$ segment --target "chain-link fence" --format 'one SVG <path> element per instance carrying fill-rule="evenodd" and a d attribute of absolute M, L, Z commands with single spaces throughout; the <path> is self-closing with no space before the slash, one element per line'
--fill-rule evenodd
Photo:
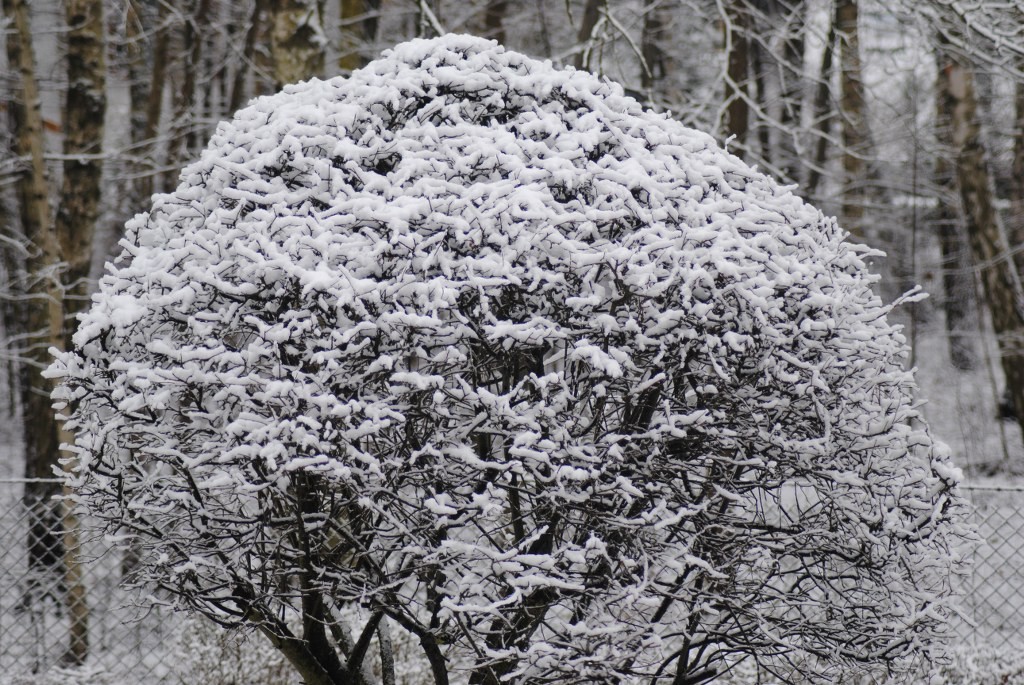
<path fill-rule="evenodd" d="M 64 535 L 66 511 L 62 502 L 51 495 L 59 489 L 54 481 L 0 481 L 0 685 L 36 685 L 150 683 L 180 683 L 174 674 L 174 656 L 179 618 L 167 609 L 154 608 L 143 611 L 129 606 L 130 597 L 118 587 L 122 558 L 111 553 L 102 539 L 82 540 L 80 544 Z M 78 553 L 67 554 L 69 542 Z"/>
<path fill-rule="evenodd" d="M 965 486 L 964 491 L 974 506 L 974 521 L 981 541 L 974 553 L 973 563 L 962 607 L 965 621 L 957 628 L 968 646 L 1000 649 L 1019 654 L 1024 652 L 1024 486 L 976 486 Z"/>
<path fill-rule="evenodd" d="M 102 539 L 82 539 L 78 555 L 67 556 L 67 540 L 61 532 L 66 514 L 60 501 L 47 496 L 47 483 L 0 479 L 0 685 L 78 685 L 169 684 L 250 685 L 289 682 L 285 666 L 263 645 L 220 635 L 214 627 L 189 621 L 163 607 L 140 609 L 132 605 L 132 597 L 118 586 L 125 561 L 123 553 L 114 554 Z M 974 505 L 975 522 L 981 536 L 963 606 L 964 619 L 957 627 L 966 648 L 982 651 L 994 649 L 1019 654 L 1024 650 L 1024 487 L 970 486 L 964 489 Z M 74 665 L 75 660 L 87 654 L 84 665 Z"/>

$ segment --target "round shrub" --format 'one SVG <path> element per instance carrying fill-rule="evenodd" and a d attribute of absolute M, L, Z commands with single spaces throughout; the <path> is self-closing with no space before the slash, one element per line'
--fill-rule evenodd
<path fill-rule="evenodd" d="M 183 606 L 227 625 L 256 625 L 310 683 L 350 683 L 383 624 L 415 638 L 425 680 L 482 683 L 700 683 L 741 663 L 777 677 L 822 680 L 879 667 L 897 671 L 915 658 L 940 656 L 964 505 L 955 488 L 958 474 L 919 422 L 904 338 L 873 291 L 864 256 L 834 221 L 694 130 L 639 106 L 615 85 L 462 35 L 403 43 L 351 77 L 301 83 L 255 101 L 219 127 L 199 161 L 184 169 L 179 186 L 128 224 L 122 255 L 106 276 L 68 351 L 51 367 L 77 436 L 72 481 L 89 511 L 130 537 L 140 556 L 138 581 L 169 591 Z M 351 627 L 338 618 L 352 604 L 370 618 Z"/>

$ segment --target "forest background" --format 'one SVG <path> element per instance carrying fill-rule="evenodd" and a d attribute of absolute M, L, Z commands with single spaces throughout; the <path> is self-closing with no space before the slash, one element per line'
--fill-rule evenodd
<path fill-rule="evenodd" d="M 254 97 L 308 77 L 346 75 L 401 40 L 452 31 L 487 36 L 518 52 L 606 75 L 643 103 L 716 136 L 728 149 L 773 176 L 831 215 L 858 241 L 887 253 L 873 259 L 880 297 L 892 302 L 919 285 L 931 296 L 896 309 L 913 350 L 907 364 L 920 367 L 924 414 L 970 476 L 1003 478 L 1024 472 L 1024 286 L 1024 6 L 1020 2 L 925 0 L 2 0 L 4 49 L 0 59 L 0 351 L 6 388 L 0 433 L 25 460 L 3 466 L 7 474 L 48 479 L 57 464 L 61 430 L 50 409 L 49 382 L 42 378 L 51 347 L 64 348 L 104 263 L 114 257 L 125 219 L 149 207 L 151 194 L 173 189 L 180 168 L 198 155 L 215 126 Z M 30 484 L 25 496 L 47 497 L 55 483 Z"/>

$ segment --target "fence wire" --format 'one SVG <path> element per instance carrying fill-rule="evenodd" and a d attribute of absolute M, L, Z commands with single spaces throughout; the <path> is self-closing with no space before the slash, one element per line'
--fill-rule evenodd
<path fill-rule="evenodd" d="M 233 685 L 289 682 L 288 668 L 262 644 L 219 634 L 216 628 L 193 623 L 162 606 L 141 610 L 133 604 L 133 596 L 119 587 L 125 559 L 100 539 L 82 539 L 77 558 L 82 572 L 80 581 L 67 573 L 66 541 L 62 533 L 63 503 L 39 492 L 38 482 L 0 481 L 0 685 L 167 685 Z M 976 548 L 962 606 L 963 618 L 955 627 L 965 646 L 988 650 L 995 649 L 1020 654 L 1024 649 L 1024 487 L 990 487 L 968 486 L 963 489 L 974 505 L 973 514 L 981 542 Z M 76 656 L 88 654 L 84 664 L 76 664 Z"/>
<path fill-rule="evenodd" d="M 167 609 L 157 608 L 143 611 L 131 606 L 131 596 L 119 587 L 121 559 L 99 539 L 81 541 L 75 559 L 82 576 L 69 575 L 63 529 L 64 503 L 50 496 L 56 488 L 43 481 L 26 482 L 0 482 L 0 685 L 101 685 L 182 683 L 174 671 L 175 628 L 180 619 Z"/>
<path fill-rule="evenodd" d="M 961 607 L 965 619 L 957 628 L 966 643 L 974 647 L 995 648 L 1020 654 L 1024 647 L 1024 486 L 967 486 L 962 489 L 973 504 L 973 515 L 980 541 L 973 555 L 973 563 Z"/>

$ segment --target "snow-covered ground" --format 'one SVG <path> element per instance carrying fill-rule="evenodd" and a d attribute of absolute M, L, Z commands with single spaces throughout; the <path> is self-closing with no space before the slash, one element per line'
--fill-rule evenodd
<path fill-rule="evenodd" d="M 926 401 L 921 410 L 936 437 L 949 445 L 955 461 L 964 471 L 969 482 L 1010 484 L 1024 481 L 1016 477 L 1024 475 L 1024 444 L 1016 421 L 998 419 L 998 404 L 1003 385 L 997 350 L 991 335 L 979 333 L 978 348 L 981 353 L 978 368 L 969 372 L 959 371 L 949 364 L 943 316 L 934 308 L 928 321 L 919 327 L 915 339 L 913 364 L 917 367 L 921 398 Z"/>

